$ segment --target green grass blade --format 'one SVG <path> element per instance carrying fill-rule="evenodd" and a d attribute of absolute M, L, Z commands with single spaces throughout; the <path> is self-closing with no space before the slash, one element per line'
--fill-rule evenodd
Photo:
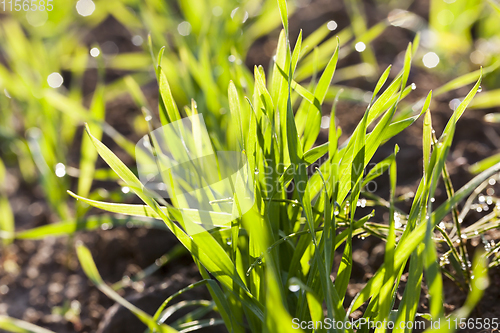
<path fill-rule="evenodd" d="M 99 215 L 97 216 L 90 216 L 77 221 L 73 220 L 54 223 L 18 232 L 14 235 L 16 239 L 30 239 L 34 240 L 41 239 L 48 237 L 55 237 L 68 236 L 80 231 L 85 231 L 94 230 L 98 228 L 104 227 L 108 228 L 121 226 L 134 227 L 142 227 L 166 230 L 167 228 L 163 222 L 151 219 L 131 218 L 130 217 L 124 218 L 117 216 Z"/>
<path fill-rule="evenodd" d="M 292 73 L 294 73 L 297 67 L 297 65 L 301 55 L 302 43 L 302 30 L 300 30 L 300 32 L 296 42 L 292 56 L 292 63 L 291 61 L 292 66 L 291 67 Z M 293 79 L 293 74 L 292 77 Z"/>
<path fill-rule="evenodd" d="M 121 204 L 98 201 L 79 196 L 69 191 L 68 192 L 71 196 L 94 207 L 111 212 L 132 216 L 141 217 L 149 217 L 161 220 L 162 216 L 158 214 L 156 210 L 147 205 L 131 204 Z M 167 207 L 160 207 L 164 214 L 168 214 L 172 219 L 177 220 L 182 219 L 182 216 L 185 216 L 195 223 L 202 223 L 202 220 L 206 219 L 210 219 L 215 227 L 230 227 L 230 222 L 231 214 L 220 212 L 206 211 L 202 211 L 194 209 L 179 209 L 169 206 Z"/>
<path fill-rule="evenodd" d="M 395 325 L 394 333 L 410 333 L 412 330 L 404 323 L 413 322 L 416 315 L 420 297 L 423 273 L 423 265 L 424 261 L 423 254 L 425 246 L 424 244 L 420 244 L 415 251 L 411 255 L 408 278 L 402 299 L 398 309 L 398 316 Z"/>
<path fill-rule="evenodd" d="M 96 286 L 100 290 L 110 298 L 129 310 L 140 320 L 151 329 L 152 329 L 158 332 L 167 333 L 174 333 L 178 331 L 166 325 L 158 325 L 152 317 L 129 302 L 116 293 L 113 289 L 106 285 L 102 279 L 96 267 L 90 252 L 84 245 L 77 245 L 77 254 L 81 265 L 85 273 L 88 277 Z"/>
<path fill-rule="evenodd" d="M 99 154 L 106 162 L 131 189 L 134 193 L 160 216 L 167 226 L 179 240 L 222 284 L 232 290 L 233 282 L 242 288 L 241 300 L 244 305 L 258 317 L 263 318 L 263 311 L 262 306 L 253 296 L 249 291 L 245 283 L 237 273 L 234 265 L 225 251 L 219 243 L 207 232 L 199 226 L 192 222 L 188 227 L 200 232 L 188 235 L 166 215 L 157 203 L 144 192 L 144 187 L 133 173 L 103 143 L 93 137 L 87 128 L 87 131 Z M 190 221 L 179 221 L 185 223 Z"/>
<path fill-rule="evenodd" d="M 339 54 L 340 41 L 337 38 L 337 47 L 334 52 L 318 82 L 314 94 L 315 99 L 319 102 L 319 105 L 322 105 L 326 96 L 329 87 L 333 78 L 338 60 Z"/>
<path fill-rule="evenodd" d="M 500 61 L 498 61 L 493 64 L 483 69 L 482 68 L 478 70 L 465 74 L 457 78 L 452 80 L 439 88 L 435 90 L 435 96 L 438 96 L 450 91 L 463 87 L 476 81 L 483 75 L 481 74 L 487 74 L 494 71 L 500 67 Z"/>
<path fill-rule="evenodd" d="M 180 113 L 174 100 L 172 94 L 167 78 L 163 71 L 161 66 L 159 65 L 157 70 L 158 74 L 158 80 L 160 95 L 160 117 L 163 125 L 167 124 L 181 119 Z"/>
<path fill-rule="evenodd" d="M 496 173 L 500 172 L 500 163 L 475 177 L 460 189 L 456 192 L 454 196 L 448 199 L 433 212 L 430 220 L 432 225 L 435 225 L 442 221 L 445 216 L 451 211 L 452 207 L 463 200 L 479 186 L 483 182 Z M 395 254 L 395 267 L 400 267 L 407 259 L 410 255 L 425 238 L 426 228 L 426 224 L 422 223 L 415 228 L 397 248 Z M 385 269 L 383 265 L 367 284 L 354 301 L 352 308 L 353 311 L 363 304 L 367 300 L 371 297 L 377 295 L 381 286 Z"/>
<path fill-rule="evenodd" d="M 93 146 L 93 145 L 88 136 L 84 135 L 82 141 L 80 163 L 80 172 L 78 180 L 78 194 L 82 196 L 88 196 L 93 181 L 95 169 L 95 163 L 97 159 L 97 153 Z M 104 88 L 100 86 L 95 90 L 90 110 L 92 118 L 98 121 L 104 121 L 105 115 Z M 91 123 L 89 126 L 97 139 L 101 140 L 103 131 L 101 127 L 95 123 Z"/>
<path fill-rule="evenodd" d="M 500 162 L 500 153 L 489 157 L 474 164 L 469 168 L 469 171 L 473 174 L 477 174 L 484 171 L 491 167 Z"/>
<path fill-rule="evenodd" d="M 385 254 L 384 257 L 385 270 L 384 281 L 382 288 L 380 292 L 378 310 L 379 308 L 378 318 L 383 320 L 389 316 L 393 300 L 392 293 L 394 285 L 393 275 L 395 274 L 395 269 L 394 264 L 396 244 L 395 223 L 395 203 L 396 181 L 397 173 L 396 160 L 394 159 L 391 164 L 389 173 L 390 179 L 390 199 L 389 222 L 389 229 L 387 237 Z M 385 332 L 385 328 L 377 328 L 376 332 Z M 396 146 L 395 148 L 394 155 L 396 155 L 400 147 Z"/>
<path fill-rule="evenodd" d="M 9 245 L 14 237 L 15 225 L 14 215 L 8 199 L 6 196 L 0 195 L 0 236 L 3 245 Z"/>
<path fill-rule="evenodd" d="M 240 145 L 240 149 L 245 149 L 244 144 L 244 137 L 243 132 L 244 134 L 241 116 L 240 104 L 238 96 L 238 93 L 234 84 L 231 80 L 228 88 L 229 104 L 231 115 L 233 121 L 233 125 L 236 129 L 238 141 Z"/>
<path fill-rule="evenodd" d="M 288 13 L 286 0 L 277 0 L 282 22 L 287 38 L 288 38 L 289 34 L 288 27 Z"/>
<path fill-rule="evenodd" d="M 41 327 L 40 327 L 28 322 L 10 317 L 4 315 L 0 315 L 0 329 L 4 330 L 8 332 L 21 333 L 56 333 L 52 331 Z"/>

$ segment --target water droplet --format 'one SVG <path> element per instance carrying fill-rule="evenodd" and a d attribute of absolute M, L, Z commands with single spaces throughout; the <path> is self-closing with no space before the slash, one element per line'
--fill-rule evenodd
<path fill-rule="evenodd" d="M 461 102 L 461 100 L 457 98 L 452 99 L 449 103 L 449 106 L 452 111 L 453 109 L 453 111 L 457 109 Z"/>
<path fill-rule="evenodd" d="M 95 58 L 95 57 L 99 56 L 100 52 L 101 51 L 97 48 L 95 47 L 90 50 L 90 55 Z"/>
<path fill-rule="evenodd" d="M 256 174 L 260 174 L 258 173 L 260 172 L 258 168 L 256 168 L 255 167 L 254 174 L 258 175 Z"/>
<path fill-rule="evenodd" d="M 9 292 L 9 287 L 6 285 L 1 285 L 0 288 L 0 294 L 5 295 Z"/>
<path fill-rule="evenodd" d="M 229 247 L 230 246 L 232 245 L 232 241 L 231 238 L 227 238 L 226 243 Z"/>
<path fill-rule="evenodd" d="M 482 207 L 477 207 L 476 210 L 478 212 L 482 212 L 483 208 L 482 210 Z"/>
<path fill-rule="evenodd" d="M 485 197 L 482 195 L 481 194 L 478 198 L 478 200 L 480 203 L 484 203 L 485 201 Z"/>
<path fill-rule="evenodd" d="M 490 178 L 488 181 L 489 185 L 493 185 L 492 186 L 496 184 L 496 180 L 494 178 Z"/>
<path fill-rule="evenodd" d="M 297 284 L 290 284 L 289 286 L 289 290 L 292 292 L 296 292 L 300 290 L 300 286 Z"/>
<path fill-rule="evenodd" d="M 191 32 L 191 25 L 189 22 L 185 21 L 184 21 L 180 23 L 177 28 L 178 32 L 181 36 L 188 36 Z"/>
<path fill-rule="evenodd" d="M 428 67 L 429 68 L 433 68 L 437 66 L 440 60 L 438 55 L 434 52 L 429 52 L 425 54 L 422 59 L 424 66 Z"/>
<path fill-rule="evenodd" d="M 62 85 L 64 80 L 60 73 L 54 72 L 47 77 L 47 82 L 51 88 L 58 88 Z"/>
<path fill-rule="evenodd" d="M 243 16 L 242 23 L 244 23 L 248 20 L 249 16 L 249 15 L 248 11 L 245 11 L 244 18 Z"/>
<path fill-rule="evenodd" d="M 488 286 L 489 282 L 487 277 L 482 277 L 476 280 L 476 285 L 478 289 L 485 290 Z"/>
<path fill-rule="evenodd" d="M 55 169 L 55 173 L 57 177 L 61 178 L 65 176 L 66 174 L 66 166 L 62 163 L 57 163 Z"/>
<path fill-rule="evenodd" d="M 470 55 L 470 59 L 474 64 L 481 65 L 485 60 L 485 54 L 479 50 L 474 50 Z"/>
<path fill-rule="evenodd" d="M 437 15 L 437 19 L 440 24 L 446 26 L 451 24 L 454 20 L 455 19 L 455 15 L 450 10 L 446 9 L 439 11 Z"/>
<path fill-rule="evenodd" d="M 84 16 L 89 16 L 95 11 L 96 7 L 93 1 L 89 0 L 79 0 L 76 4 L 76 9 L 79 15 Z"/>
<path fill-rule="evenodd" d="M 359 42 L 355 44 L 355 50 L 358 52 L 363 52 L 366 48 L 366 44 L 362 42 Z"/>
<path fill-rule="evenodd" d="M 217 6 L 212 9 L 212 14 L 217 17 L 222 15 L 223 13 L 223 9 L 219 6 Z"/>
<path fill-rule="evenodd" d="M 236 57 L 234 55 L 230 55 L 228 58 L 229 61 L 231 62 L 235 62 L 236 61 Z"/>
<path fill-rule="evenodd" d="M 234 8 L 231 12 L 231 19 L 234 19 L 234 17 L 239 8 L 240 7 L 238 7 Z"/>
<path fill-rule="evenodd" d="M 145 122 L 146 121 L 148 122 L 152 120 L 152 116 L 151 115 L 147 115 L 145 118 Z"/>
<path fill-rule="evenodd" d="M 142 36 L 138 35 L 134 35 L 136 36 L 133 36 L 131 40 L 132 42 L 135 46 L 139 46 L 143 44 L 143 40 Z"/>
<path fill-rule="evenodd" d="M 483 87 L 479 86 L 477 92 L 482 92 L 482 88 Z"/>
<path fill-rule="evenodd" d="M 411 89 L 414 90 L 417 88 L 416 84 L 414 83 L 411 84 Z"/>
<path fill-rule="evenodd" d="M 330 116 L 322 116 L 321 121 L 321 128 L 324 129 L 328 129 L 330 126 Z"/>
<path fill-rule="evenodd" d="M 467 239 L 467 235 L 465 234 L 461 234 L 461 238 L 465 240 Z"/>
<path fill-rule="evenodd" d="M 327 23 L 327 28 L 331 31 L 333 31 L 337 29 L 338 25 L 335 21 L 332 20 Z"/>
<path fill-rule="evenodd" d="M 29 24 L 35 27 L 39 27 L 44 25 L 47 22 L 48 18 L 48 12 L 44 10 L 45 11 L 38 11 L 34 10 L 36 11 L 28 11 L 26 14 L 26 18 Z"/>
<path fill-rule="evenodd" d="M 116 56 L 119 52 L 119 48 L 117 44 L 112 41 L 105 41 L 101 46 L 101 50 L 104 57 L 110 59 Z"/>
<path fill-rule="evenodd" d="M 431 202 L 435 202 L 435 198 L 431 198 L 430 200 Z"/>
<path fill-rule="evenodd" d="M 130 188 L 126 186 L 122 187 L 121 191 L 125 194 L 129 193 L 130 192 Z"/>
<path fill-rule="evenodd" d="M 412 14 L 405 10 L 398 9 L 394 9 L 389 13 L 387 18 L 389 23 L 394 26 L 401 27 L 399 26 L 408 28 L 412 23 Z"/>

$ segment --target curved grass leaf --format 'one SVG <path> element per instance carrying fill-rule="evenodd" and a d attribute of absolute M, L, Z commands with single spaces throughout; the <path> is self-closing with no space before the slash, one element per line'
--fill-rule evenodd
<path fill-rule="evenodd" d="M 81 265 L 85 273 L 88 277 L 96 286 L 100 290 L 110 298 L 129 310 L 140 320 L 151 329 L 163 333 L 174 333 L 178 331 L 166 325 L 158 325 L 152 317 L 129 302 L 116 293 L 114 290 L 104 283 L 96 267 L 90 252 L 84 245 L 77 245 L 77 254 Z"/>
<path fill-rule="evenodd" d="M 0 315 L 0 329 L 4 330 L 8 332 L 21 333 L 54 333 L 53 331 L 40 327 L 28 322 L 10 317 L 4 315 Z"/>

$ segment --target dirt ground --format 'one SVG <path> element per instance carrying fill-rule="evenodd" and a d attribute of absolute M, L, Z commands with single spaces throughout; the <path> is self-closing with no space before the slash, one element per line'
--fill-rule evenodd
<path fill-rule="evenodd" d="M 107 283 L 114 283 L 152 264 L 178 242 L 167 231 L 121 228 L 79 233 L 73 238 L 49 238 L 38 241 L 16 241 L 6 251 L 0 252 L 0 312 L 43 326 L 57 332 L 141 332 L 143 327 L 130 313 L 117 305 L 91 285 L 76 261 L 73 245 L 79 239 L 91 249 L 101 275 Z M 458 123 L 448 165 L 455 188 L 459 188 L 472 178 L 467 168 L 472 164 L 497 152 L 500 147 L 500 126 L 483 122 L 484 110 L 468 110 Z M 151 314 L 168 296 L 200 278 L 191 257 L 184 255 L 163 267 L 153 275 L 120 291 L 121 295 Z M 385 144 L 376 154 L 373 161 L 379 161 L 392 153 L 396 142 L 401 148 L 398 158 L 398 196 L 415 191 L 422 172 L 422 147 L 421 143 L 422 119 Z M 20 183 L 15 170 L 9 170 L 10 197 L 15 215 L 17 228 L 22 230 L 50 223 L 50 213 L 39 188 Z M 291 35 L 297 33 L 300 26 L 306 36 L 325 22 L 334 19 L 342 29 L 349 23 L 342 2 L 318 0 L 299 11 L 291 19 Z M 356 240 L 353 274 L 348 294 L 352 298 L 383 262 L 384 244 L 373 237 L 361 241 Z M 373 43 L 381 69 L 392 63 L 413 37 L 409 32 L 391 26 Z M 490 286 L 473 315 L 479 318 L 500 318 L 500 270 L 496 268 L 490 271 Z M 122 51 L 130 51 L 134 48 L 126 31 L 111 17 L 98 27 L 86 39 L 86 43 L 114 40 Z M 129 98 L 109 103 L 107 107 L 107 122 L 126 131 L 134 116 L 141 113 Z M 448 105 L 450 99 L 466 96 L 467 88 L 440 96 L 434 100 L 431 108 L 434 128 L 440 134 L 452 112 Z M 411 98 L 416 101 L 446 81 L 414 65 L 408 82 L 415 82 L 417 87 Z M 337 116 L 344 133 L 350 133 L 361 118 L 366 106 L 347 102 L 339 102 Z M 250 51 L 246 61 L 249 68 L 255 64 L 269 64 L 269 59 L 262 50 L 276 39 L 276 34 L 258 40 Z M 463 304 L 466 294 L 458 289 L 454 283 L 445 278 L 445 303 L 447 311 L 451 311 Z M 387 176 L 377 180 L 377 194 L 387 198 L 389 189 Z M 205 288 L 200 288 L 186 294 L 184 299 L 210 298 Z M 370 25 L 384 18 L 387 14 L 374 9 L 370 1 L 366 6 L 374 15 L 370 17 Z M 361 80 L 355 80 L 340 83 L 369 90 L 375 83 Z M 428 7 L 424 0 L 411 9 L 424 17 Z M 153 84 L 145 87 L 145 93 L 154 100 L 157 88 Z M 441 188 L 436 197 L 437 203 L 446 200 L 446 194 Z M 359 60 L 348 58 L 341 61 L 338 68 Z M 480 214 L 473 214 L 463 225 L 470 224 L 479 218 Z M 500 239 L 500 231 L 488 233 L 490 239 Z M 91 73 L 85 76 L 91 88 L 95 79 Z M 425 311 L 428 301 L 422 296 L 420 310 Z M 108 80 L 119 77 L 120 73 L 109 72 Z M 325 140 L 327 133 L 321 133 L 320 140 Z M 408 210 L 408 204 L 402 203 L 401 208 Z M 471 240 L 468 245 L 478 245 Z M 217 327 L 217 333 L 223 328 Z"/>

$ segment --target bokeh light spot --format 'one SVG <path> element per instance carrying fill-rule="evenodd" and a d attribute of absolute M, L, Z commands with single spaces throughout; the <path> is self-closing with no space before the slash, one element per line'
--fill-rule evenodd
<path fill-rule="evenodd" d="M 99 56 L 100 52 L 101 51 L 97 48 L 95 47 L 90 50 L 90 54 L 92 57 L 96 57 Z"/>
<path fill-rule="evenodd" d="M 60 73 L 54 72 L 47 77 L 47 81 L 50 87 L 54 88 L 58 88 L 62 85 L 64 81 L 62 76 Z"/>
<path fill-rule="evenodd" d="M 363 52 L 366 48 L 366 44 L 362 42 L 359 42 L 355 44 L 355 50 L 358 52 Z"/>
<path fill-rule="evenodd" d="M 94 2 L 91 0 L 79 0 L 76 5 L 77 12 L 82 16 L 89 16 L 94 12 L 96 7 Z"/>
<path fill-rule="evenodd" d="M 440 60 L 438 55 L 434 52 L 429 52 L 425 54 L 422 59 L 424 66 L 428 67 L 429 68 L 433 68 L 437 66 Z"/>
<path fill-rule="evenodd" d="M 188 36 L 191 32 L 191 26 L 189 22 L 185 21 L 184 21 L 180 23 L 177 28 L 179 34 L 183 36 Z"/>
<path fill-rule="evenodd" d="M 327 28 L 331 31 L 333 31 L 337 29 L 338 25 L 335 21 L 332 20 L 327 23 Z"/>

